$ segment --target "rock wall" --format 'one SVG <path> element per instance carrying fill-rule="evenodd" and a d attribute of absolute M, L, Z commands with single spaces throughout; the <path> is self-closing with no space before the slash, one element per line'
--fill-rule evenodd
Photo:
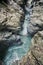
<path fill-rule="evenodd" d="M 31 35 L 33 35 L 38 32 L 39 30 L 43 30 L 43 5 L 41 5 L 39 4 L 40 2 L 39 1 L 35 5 L 34 2 L 33 3 L 32 6 L 34 7 L 32 8 L 32 14 L 30 15 L 30 21 L 28 25 L 28 33 L 30 33 Z M 42 2 L 41 3 L 42 3 Z"/>
<path fill-rule="evenodd" d="M 19 21 L 23 20 L 23 17 L 24 13 L 22 8 L 18 5 L 16 4 L 18 3 L 13 3 L 15 4 L 10 6 L 9 4 L 9 6 L 5 6 L 0 4 L 0 30 L 5 29 L 3 28 L 7 28 L 10 29 L 15 30 L 19 28 L 20 28 L 20 24 L 21 22 Z M 21 18 L 22 18 L 22 19 L 21 20 Z"/>

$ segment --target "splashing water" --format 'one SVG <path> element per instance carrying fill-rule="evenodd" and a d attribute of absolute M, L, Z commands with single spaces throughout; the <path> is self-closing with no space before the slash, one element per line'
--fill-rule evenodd
<path fill-rule="evenodd" d="M 26 14 L 25 18 L 24 22 L 25 21 L 23 25 L 23 31 L 21 31 L 22 36 L 23 35 L 27 35 L 28 34 L 27 29 L 28 23 L 27 18 L 29 18 L 29 14 L 28 17 Z"/>
<path fill-rule="evenodd" d="M 22 35 L 28 35 L 27 28 L 29 23 L 28 23 L 30 20 L 30 16 L 32 13 L 32 8 L 31 10 L 29 6 L 29 9 L 27 6 L 26 8 L 26 12 L 27 10 L 25 17 L 24 23 L 23 26 L 23 30 L 19 33 Z"/>

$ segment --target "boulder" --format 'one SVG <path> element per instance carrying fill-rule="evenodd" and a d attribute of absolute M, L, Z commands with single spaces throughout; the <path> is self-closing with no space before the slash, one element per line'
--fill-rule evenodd
<path fill-rule="evenodd" d="M 23 21 L 24 16 L 23 18 L 24 15 L 23 10 L 19 5 L 16 4 L 18 3 L 15 3 L 12 5 L 7 6 L 7 7 L 1 4 L 0 5 L 0 31 L 4 29 L 16 31 L 14 30 L 20 30 L 21 29 L 20 25 L 21 21 L 20 23 L 21 19 Z"/>

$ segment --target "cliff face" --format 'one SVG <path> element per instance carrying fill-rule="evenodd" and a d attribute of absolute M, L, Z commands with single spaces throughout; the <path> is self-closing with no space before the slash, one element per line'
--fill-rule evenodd
<path fill-rule="evenodd" d="M 42 5 L 38 4 L 43 2 L 38 1 L 37 3 L 33 2 L 32 5 L 33 9 L 32 7 L 32 14 L 30 16 L 30 23 L 28 25 L 28 34 L 29 32 L 32 36 L 33 35 L 39 31 L 39 30 L 43 30 L 43 3 Z"/>
<path fill-rule="evenodd" d="M 3 28 L 7 28 L 13 30 L 20 28 L 20 21 L 23 20 L 23 10 L 18 4 L 17 6 L 17 2 L 16 4 L 15 1 L 13 5 L 9 5 L 5 4 L 7 6 L 5 6 L 1 4 L 0 5 L 0 30 L 5 29 Z M 21 20 L 21 18 L 22 18 L 22 19 Z"/>

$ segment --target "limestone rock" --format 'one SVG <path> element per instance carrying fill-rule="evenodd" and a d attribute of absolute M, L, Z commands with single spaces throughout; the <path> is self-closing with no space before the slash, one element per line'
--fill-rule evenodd
<path fill-rule="evenodd" d="M 28 24 L 28 34 L 29 32 L 32 36 L 33 35 L 38 31 L 43 29 L 43 8 L 40 6 L 35 6 L 37 7 L 33 7 L 33 14 L 30 15 L 30 22 Z"/>
<path fill-rule="evenodd" d="M 16 3 L 22 5 L 24 0 L 14 0 Z"/>
<path fill-rule="evenodd" d="M 20 25 L 21 21 L 20 23 L 21 19 L 22 21 L 21 16 L 23 19 L 23 10 L 21 9 L 20 11 L 19 7 L 21 6 L 17 6 L 15 5 L 14 9 L 13 6 L 11 6 L 5 7 L 4 5 L 2 6 L 1 4 L 0 11 L 0 30 L 4 29 L 8 29 L 6 28 L 13 30 L 18 30 L 18 27 L 20 30 Z"/>

